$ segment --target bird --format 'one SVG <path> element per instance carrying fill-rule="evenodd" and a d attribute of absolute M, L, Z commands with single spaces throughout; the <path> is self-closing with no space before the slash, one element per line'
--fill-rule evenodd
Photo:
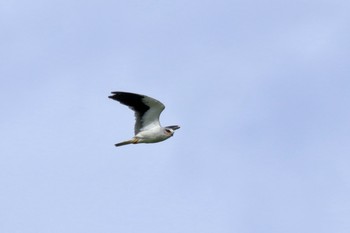
<path fill-rule="evenodd" d="M 126 92 L 117 91 L 112 93 L 111 91 L 112 95 L 108 97 L 123 104 L 127 106 L 134 111 L 136 120 L 134 128 L 134 136 L 132 139 L 120 142 L 114 145 L 117 147 L 130 144 L 149 143 L 155 143 L 163 141 L 173 136 L 175 131 L 181 127 L 177 125 L 174 125 L 163 127 L 160 125 L 159 118 L 161 113 L 165 108 L 164 104 L 157 100 L 148 96 L 144 95 Z"/>

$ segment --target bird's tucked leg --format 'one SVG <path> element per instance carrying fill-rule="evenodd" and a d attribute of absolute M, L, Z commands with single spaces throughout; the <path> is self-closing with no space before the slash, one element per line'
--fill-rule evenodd
<path fill-rule="evenodd" d="M 132 139 L 132 143 L 135 144 L 137 144 L 140 140 L 140 139 L 135 137 L 135 138 Z"/>

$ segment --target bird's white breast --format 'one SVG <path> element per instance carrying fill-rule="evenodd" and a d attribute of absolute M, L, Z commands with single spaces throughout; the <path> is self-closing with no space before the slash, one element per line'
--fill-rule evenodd
<path fill-rule="evenodd" d="M 161 127 L 156 127 L 143 131 L 140 132 L 135 136 L 140 139 L 140 142 L 146 143 L 150 143 L 159 142 L 165 140 L 170 137 L 168 135 L 164 134 L 164 129 Z"/>

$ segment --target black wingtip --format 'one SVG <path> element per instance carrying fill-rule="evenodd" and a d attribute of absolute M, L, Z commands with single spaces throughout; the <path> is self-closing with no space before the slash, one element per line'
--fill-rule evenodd
<path fill-rule="evenodd" d="M 122 92 L 118 92 L 114 91 L 116 92 L 111 92 L 112 95 L 108 96 L 108 98 L 118 101 L 120 101 L 119 98 L 120 100 L 120 96 L 124 93 Z"/>
<path fill-rule="evenodd" d="M 150 107 L 142 101 L 145 96 L 143 95 L 132 93 L 126 92 L 122 92 L 116 91 L 111 93 L 114 94 L 108 97 L 119 102 L 123 104 L 128 106 L 135 111 L 138 112 L 139 116 L 142 117 L 143 115 Z"/>

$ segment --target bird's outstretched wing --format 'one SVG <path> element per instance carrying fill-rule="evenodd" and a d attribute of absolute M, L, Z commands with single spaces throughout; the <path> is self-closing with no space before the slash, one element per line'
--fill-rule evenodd
<path fill-rule="evenodd" d="M 131 93 L 125 92 L 112 92 L 113 95 L 109 96 L 109 98 L 113 99 L 121 103 L 130 107 L 135 113 L 136 120 L 135 127 L 135 135 L 141 131 L 147 130 L 156 127 L 160 127 L 159 117 L 161 113 L 165 107 L 161 102 L 148 96 Z"/>

